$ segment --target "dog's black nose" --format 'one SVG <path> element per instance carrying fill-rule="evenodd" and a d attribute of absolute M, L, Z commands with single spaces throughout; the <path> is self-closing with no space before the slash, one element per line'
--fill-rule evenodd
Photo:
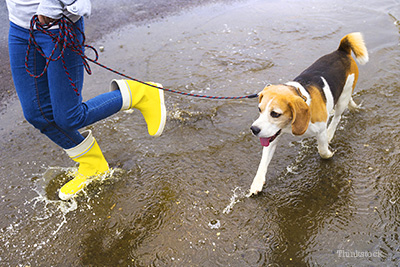
<path fill-rule="evenodd" d="M 256 135 L 260 133 L 261 129 L 255 126 L 251 126 L 250 128 L 254 135 Z"/>

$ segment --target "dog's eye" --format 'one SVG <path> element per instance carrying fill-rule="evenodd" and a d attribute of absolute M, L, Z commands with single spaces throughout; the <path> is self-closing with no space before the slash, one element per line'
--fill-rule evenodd
<path fill-rule="evenodd" d="M 282 115 L 274 111 L 271 111 L 270 115 L 272 116 L 270 117 L 277 118 L 281 116 Z"/>
<path fill-rule="evenodd" d="M 261 113 L 261 109 L 262 108 L 258 107 L 259 112 Z"/>

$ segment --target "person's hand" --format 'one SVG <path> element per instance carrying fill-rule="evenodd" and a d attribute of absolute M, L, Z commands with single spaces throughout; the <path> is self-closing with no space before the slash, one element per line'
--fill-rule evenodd
<path fill-rule="evenodd" d="M 55 21 L 55 19 L 42 15 L 38 15 L 39 22 L 43 25 L 49 24 Z"/>

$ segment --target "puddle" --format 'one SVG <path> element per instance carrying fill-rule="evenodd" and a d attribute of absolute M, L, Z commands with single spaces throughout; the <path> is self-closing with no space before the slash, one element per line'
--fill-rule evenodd
<path fill-rule="evenodd" d="M 319 157 L 314 138 L 301 141 L 289 136 L 282 136 L 269 169 L 266 184 L 262 193 L 253 197 L 246 197 L 261 156 L 259 141 L 251 135 L 249 128 L 258 113 L 255 99 L 221 101 L 197 99 L 166 93 L 168 116 L 164 134 L 156 139 L 148 137 L 144 120 L 139 112 L 121 113 L 89 127 L 99 143 L 107 160 L 113 168 L 122 170 L 114 179 L 90 186 L 85 194 L 70 202 L 57 201 L 56 193 L 74 164 L 62 151 L 24 121 L 18 102 L 11 99 L 0 115 L 1 180 L 0 193 L 0 208 L 3 218 L 0 223 L 0 261 L 10 266 L 66 265 L 75 266 L 220 266 L 395 265 L 399 265 L 399 191 L 400 131 L 398 122 L 400 106 L 399 6 L 394 1 L 323 1 L 253 1 L 239 1 L 226 5 L 219 3 L 204 6 L 140 26 L 126 25 L 104 36 L 92 44 L 96 47 L 104 46 L 98 61 L 140 79 L 159 82 L 168 88 L 195 93 L 228 96 L 258 93 L 267 83 L 286 82 L 294 77 L 321 55 L 334 51 L 345 34 L 355 31 L 363 31 L 370 55 L 370 62 L 361 68 L 354 99 L 364 107 L 358 112 L 345 112 L 331 146 L 336 152 L 332 160 L 323 160 Z M 110 79 L 120 78 L 93 65 L 93 75 L 85 78 L 85 99 L 107 91 Z M 366 256 L 346 257 L 356 252 L 372 252 Z"/>

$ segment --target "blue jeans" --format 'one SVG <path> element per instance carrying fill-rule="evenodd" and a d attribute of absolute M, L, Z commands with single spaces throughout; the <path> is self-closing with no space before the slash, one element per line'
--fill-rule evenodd
<path fill-rule="evenodd" d="M 32 78 L 25 69 L 25 58 L 29 37 L 29 30 L 18 26 L 11 22 L 9 33 L 9 49 L 11 70 L 15 86 L 26 120 L 57 144 L 66 150 L 81 143 L 85 139 L 77 130 L 105 118 L 119 111 L 122 106 L 122 97 L 119 90 L 107 92 L 82 103 L 82 90 L 84 74 L 84 67 L 81 57 L 68 49 L 64 53 L 66 65 L 72 79 L 76 84 L 79 96 L 73 89 L 62 65 L 61 60 L 50 62 L 46 73 L 41 78 Z M 46 59 L 32 46 L 29 54 L 28 65 L 30 71 L 37 75 L 41 73 L 45 67 Z M 55 46 L 51 37 L 35 30 L 34 34 L 38 44 L 48 57 Z M 74 24 L 83 30 L 84 26 L 82 18 Z M 57 49 L 54 58 L 58 56 L 61 50 Z M 80 31 L 75 31 L 78 36 L 82 38 Z"/>

